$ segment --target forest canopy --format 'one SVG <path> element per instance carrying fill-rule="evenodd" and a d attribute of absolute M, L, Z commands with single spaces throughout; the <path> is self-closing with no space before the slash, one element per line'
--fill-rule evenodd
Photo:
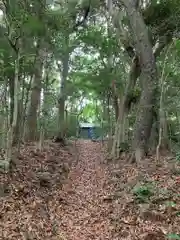
<path fill-rule="evenodd" d="M 0 79 L 1 115 L 1 146 L 6 148 L 8 162 L 11 158 L 10 149 L 15 144 L 25 141 L 39 141 L 42 135 L 45 140 L 55 135 L 63 139 L 67 137 L 77 137 L 79 122 L 88 122 L 100 124 L 102 129 L 102 137 L 113 136 L 110 152 L 112 156 L 118 156 L 121 143 L 127 142 L 132 154 L 132 158 L 140 159 L 151 151 L 165 148 L 172 149 L 179 140 L 179 99 L 178 94 L 179 80 L 180 32 L 180 6 L 178 0 L 141 0 L 133 1 L 129 0 L 109 1 L 84 0 L 80 1 L 35 1 L 3 0 L 0 5 L 1 12 L 0 39 L 1 44 L 0 59 L 1 75 Z"/>

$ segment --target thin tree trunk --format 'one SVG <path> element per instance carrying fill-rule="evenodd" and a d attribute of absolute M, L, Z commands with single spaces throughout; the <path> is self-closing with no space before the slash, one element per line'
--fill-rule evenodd
<path fill-rule="evenodd" d="M 40 134 L 38 146 L 41 152 L 43 150 L 45 137 L 46 133 L 46 121 L 48 116 L 47 112 L 48 113 L 47 105 L 48 101 L 48 88 L 49 80 L 48 71 L 49 71 L 48 67 L 48 63 L 46 62 L 45 61 L 44 68 L 44 74 L 43 79 L 44 79 L 43 98 L 43 102 L 41 107 L 41 111 L 40 111 L 42 116 L 40 122 Z"/>
<path fill-rule="evenodd" d="M 24 73 L 22 84 L 22 86 L 23 90 L 22 88 L 21 98 L 18 103 L 19 104 L 18 113 L 18 121 L 17 126 L 15 131 L 15 135 L 14 138 L 13 143 L 17 143 L 18 147 L 18 152 L 20 151 L 20 147 L 23 140 L 24 130 L 24 125 L 25 113 L 24 106 L 25 90 L 25 77 L 26 77 Z"/>
<path fill-rule="evenodd" d="M 23 111 L 22 127 L 22 140 L 25 141 L 26 135 L 26 131 L 27 127 L 25 123 L 26 123 L 27 117 L 27 110 L 29 98 L 30 92 L 31 87 L 33 79 L 33 74 L 32 76 L 31 74 L 30 79 L 27 89 L 26 87 L 26 94 L 24 98 L 25 98 L 25 101 Z"/>
<path fill-rule="evenodd" d="M 9 79 L 9 86 L 10 100 L 10 124 L 12 124 L 13 120 L 14 105 L 14 82 L 15 78 L 13 75 L 13 77 Z"/>
<path fill-rule="evenodd" d="M 134 57 L 132 62 L 131 69 L 130 69 L 128 82 L 126 86 L 124 96 L 123 96 L 118 110 L 119 112 L 118 118 L 116 123 L 115 134 L 112 147 L 111 156 L 113 158 L 118 158 L 119 156 L 120 149 L 120 145 L 124 140 L 125 135 L 127 131 L 126 128 L 126 119 L 128 115 L 129 111 L 131 107 L 131 102 L 130 95 L 132 92 L 134 88 L 138 77 L 140 73 L 140 68 L 139 64 L 138 59 L 137 57 Z"/>
<path fill-rule="evenodd" d="M 66 92 L 66 81 L 68 76 L 69 64 L 69 52 L 67 51 L 64 55 L 64 57 L 62 61 L 62 70 L 60 86 L 60 92 L 58 102 L 58 132 L 59 132 L 58 136 L 60 139 L 64 139 L 65 137 L 65 110 Z"/>
<path fill-rule="evenodd" d="M 7 88 L 6 83 L 1 90 L 1 94 L 0 98 L 1 102 L 0 113 L 0 147 L 5 148 L 6 137 L 7 127 L 8 118 L 7 115 L 8 117 L 7 101 L 8 101 L 7 98 Z"/>
<path fill-rule="evenodd" d="M 160 155 L 160 149 L 164 149 L 168 150 L 169 147 L 168 132 L 166 113 L 164 107 L 165 86 L 165 81 L 167 77 L 163 76 L 165 75 L 165 70 L 167 57 L 169 52 L 171 48 L 174 43 L 173 41 L 168 48 L 166 53 L 163 67 L 162 72 L 162 74 L 160 80 L 160 103 L 159 114 L 160 120 L 159 133 L 159 137 L 158 144 L 156 150 L 156 160 L 159 161 Z"/>
<path fill-rule="evenodd" d="M 30 99 L 30 103 L 27 116 L 27 132 L 26 139 L 31 141 L 38 140 L 36 139 L 37 127 L 37 118 L 38 110 L 40 102 L 41 88 L 42 75 L 43 61 L 43 51 L 41 48 L 40 43 L 38 47 L 38 52 L 36 58 L 34 66 L 35 70 L 34 71 L 34 77 L 32 85 L 31 95 Z"/>
<path fill-rule="evenodd" d="M 116 97 L 115 95 L 111 98 L 113 98 L 113 102 L 115 114 L 115 120 L 117 121 L 118 120 L 119 112 L 119 107 L 117 95 Z"/>
<path fill-rule="evenodd" d="M 17 123 L 18 111 L 18 103 L 20 87 L 19 82 L 19 66 L 20 54 L 18 51 L 17 56 L 17 58 L 15 62 L 15 72 L 14 89 L 14 103 L 13 118 L 12 125 L 11 123 L 7 133 L 7 141 L 6 152 L 5 156 L 4 167 L 5 171 L 8 171 L 9 169 L 10 164 L 12 161 L 12 150 L 13 138 L 14 132 L 16 128 Z"/>
<path fill-rule="evenodd" d="M 19 144 L 17 145 L 19 145 L 21 141 L 21 135 L 20 133 L 22 129 L 21 127 L 22 127 L 23 110 L 23 101 L 22 99 L 18 99 L 18 107 L 17 122 L 16 127 L 14 132 L 13 141 L 13 145 Z"/>

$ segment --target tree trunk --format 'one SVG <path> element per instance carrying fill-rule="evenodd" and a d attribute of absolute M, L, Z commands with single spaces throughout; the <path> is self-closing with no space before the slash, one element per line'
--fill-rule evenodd
<path fill-rule="evenodd" d="M 127 134 L 126 123 L 126 119 L 128 115 L 129 111 L 131 107 L 131 100 L 129 97 L 129 95 L 133 90 L 136 84 L 137 78 L 139 77 L 140 73 L 140 69 L 139 62 L 137 57 L 134 57 L 132 62 L 131 69 L 130 69 L 128 82 L 126 86 L 124 95 L 122 98 L 121 104 L 120 107 L 118 105 L 118 118 L 116 123 L 115 134 L 112 147 L 111 156 L 113 158 L 118 158 L 119 156 L 120 149 L 120 145 L 125 139 L 125 135 Z"/>
<path fill-rule="evenodd" d="M 134 133 L 133 144 L 132 146 L 135 154 L 136 162 L 140 161 L 146 154 L 148 149 L 148 144 L 151 132 L 152 125 L 153 119 L 153 109 L 156 97 L 156 93 L 155 91 L 157 87 L 157 72 L 155 58 L 153 52 L 152 46 L 149 40 L 148 31 L 146 26 L 141 15 L 137 9 L 132 1 L 122 0 L 127 12 L 132 30 L 133 36 L 136 43 L 136 50 L 138 54 L 141 71 L 141 76 L 140 74 L 142 85 L 142 91 L 136 120 Z"/>
<path fill-rule="evenodd" d="M 154 154 L 156 152 L 156 148 L 158 143 L 159 127 L 159 116 L 158 111 L 159 110 L 153 112 L 153 123 L 152 125 L 150 138 L 149 143 L 149 149 L 151 154 Z"/>
<path fill-rule="evenodd" d="M 25 75 L 24 73 L 22 84 L 22 88 L 21 97 L 19 101 L 18 102 L 19 107 L 18 108 L 18 117 L 16 129 L 15 131 L 13 143 L 19 145 L 17 146 L 18 148 L 18 152 L 20 151 L 20 147 L 22 140 L 23 142 L 24 130 L 25 114 L 26 113 L 25 108 L 24 99 L 25 101 Z"/>
<path fill-rule="evenodd" d="M 17 121 L 16 128 L 15 128 L 13 140 L 13 145 L 19 144 L 21 140 L 21 136 L 20 132 L 22 131 L 22 126 L 23 110 L 23 100 L 21 99 L 19 100 L 18 101 L 18 106 Z"/>
<path fill-rule="evenodd" d="M 159 128 L 159 137 L 157 146 L 156 151 L 156 160 L 159 161 L 160 154 L 160 150 L 162 149 L 167 150 L 169 149 L 169 145 L 168 132 L 167 120 L 164 103 L 165 93 L 165 81 L 168 76 L 169 75 L 165 76 L 165 71 L 168 55 L 169 52 L 174 43 L 174 40 L 169 46 L 166 53 L 164 62 L 163 66 L 162 73 L 160 80 L 160 99 L 159 106 L 160 104 L 159 111 L 159 123 L 160 121 Z"/>
<path fill-rule="evenodd" d="M 24 140 L 25 142 L 26 136 L 26 131 L 27 133 L 26 128 L 27 130 L 26 121 L 27 109 L 28 105 L 29 97 L 32 84 L 33 79 L 33 75 L 31 75 L 30 78 L 28 85 L 26 89 L 26 94 L 24 94 L 24 97 L 23 97 L 25 101 L 24 103 L 23 112 L 22 127 L 22 134 L 21 132 L 22 137 L 21 137 L 23 142 Z"/>
<path fill-rule="evenodd" d="M 1 94 L 0 99 L 1 99 L 0 116 L 0 148 L 5 148 L 6 146 L 6 135 L 8 123 L 8 114 L 9 110 L 7 105 L 9 104 L 7 104 L 9 97 L 8 99 L 7 92 L 7 84 L 8 82 L 6 78 L 6 84 L 4 84 Z M 8 85 L 9 87 L 9 84 Z"/>
<path fill-rule="evenodd" d="M 40 44 L 38 47 L 38 51 L 35 62 L 34 67 L 34 77 L 32 85 L 30 101 L 30 103 L 27 116 L 27 128 L 26 139 L 32 141 L 36 140 L 37 122 L 37 118 L 38 110 L 40 102 L 41 88 L 42 75 L 43 61 L 43 49 L 42 51 Z"/>
<path fill-rule="evenodd" d="M 7 171 L 9 170 L 10 165 L 12 161 L 12 148 L 14 132 L 16 128 L 17 123 L 18 109 L 18 103 L 20 87 L 19 82 L 19 59 L 20 61 L 19 51 L 17 54 L 17 58 L 15 62 L 15 72 L 14 89 L 14 101 L 13 113 L 12 124 L 10 124 L 7 134 L 7 144 L 6 149 L 5 160 L 2 164 L 4 165 L 4 170 Z"/>
<path fill-rule="evenodd" d="M 65 137 L 65 110 L 66 92 L 66 82 L 68 74 L 69 68 L 69 51 L 67 50 L 68 51 L 64 54 L 64 58 L 62 60 L 62 70 L 60 86 L 60 92 L 58 102 L 58 133 L 59 131 L 58 137 L 62 139 L 66 138 Z"/>
<path fill-rule="evenodd" d="M 132 63 L 129 77 L 129 81 L 126 87 L 124 99 L 123 101 L 124 103 L 122 106 L 123 109 L 120 110 L 121 114 L 119 113 L 122 116 L 118 118 L 117 125 L 121 126 L 121 122 L 125 121 L 125 117 L 124 115 L 125 111 L 127 116 L 129 110 L 131 106 L 131 101 L 128 96 L 134 88 L 136 84 L 137 78 L 140 76 L 142 63 L 139 63 L 139 56 L 135 56 Z M 119 14 L 117 15 L 115 8 L 113 9 L 111 0 L 108 0 L 108 5 L 109 13 L 112 17 L 114 27 L 118 30 L 117 34 L 120 39 L 121 40 L 123 30 L 120 22 L 120 18 Z M 172 39 L 172 33 L 168 33 L 163 36 L 160 36 L 160 37 L 154 47 L 154 56 L 157 57 L 163 49 Z M 116 145 L 119 140 L 119 144 L 121 141 L 121 136 L 118 136 L 118 134 L 122 135 L 122 128 L 117 127 L 115 136 L 114 140 Z M 136 12 L 135 6 L 129 2 L 128 4 L 126 1 L 121 1 L 127 9 L 127 7 L 132 10 Z M 126 45 L 124 47 L 126 48 L 129 43 L 129 46 L 132 42 L 128 43 L 128 38 L 126 42 L 125 41 Z M 138 26 L 137 22 L 134 22 L 135 28 L 138 30 L 136 27 L 138 27 Z M 143 35 L 141 38 L 135 39 L 136 41 L 137 42 L 142 39 Z M 129 15 L 132 15 L 130 11 L 129 10 Z M 150 43 L 149 39 L 148 38 L 148 43 Z M 111 152 L 115 152 L 115 148 L 114 150 Z M 140 15 L 138 17 L 142 18 Z M 132 25 L 132 20 L 131 22 L 131 27 Z M 119 148 L 118 145 L 117 148 Z"/>
<path fill-rule="evenodd" d="M 115 114 L 115 120 L 117 121 L 118 120 L 119 112 L 119 107 L 118 100 L 117 96 L 113 95 L 112 99 L 113 97 L 113 102 Z"/>
<path fill-rule="evenodd" d="M 13 76 L 12 75 L 9 79 L 9 86 L 10 100 L 10 124 L 12 124 L 13 120 L 14 105 L 14 86 L 15 82 L 14 84 L 15 78 L 14 73 Z"/>
<path fill-rule="evenodd" d="M 40 110 L 41 114 L 40 125 L 40 129 L 39 140 L 38 147 L 42 152 L 44 145 L 44 141 L 47 134 L 46 127 L 47 122 L 48 112 L 49 109 L 47 108 L 48 104 L 48 94 L 49 78 L 48 71 L 49 73 L 48 62 L 49 61 L 46 61 L 43 68 L 44 70 L 43 83 L 44 81 L 43 92 L 43 102 Z"/>

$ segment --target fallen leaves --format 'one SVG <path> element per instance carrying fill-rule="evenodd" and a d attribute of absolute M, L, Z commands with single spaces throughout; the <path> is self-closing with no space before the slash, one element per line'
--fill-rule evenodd
<path fill-rule="evenodd" d="M 64 212 L 62 220 L 62 223 L 60 227 L 63 234 L 67 239 L 72 239 L 76 240 L 83 239 L 112 239 L 111 230 L 108 216 L 111 210 L 111 204 L 103 202 L 104 195 L 105 196 L 112 192 L 110 186 L 108 185 L 108 181 L 110 174 L 107 170 L 107 167 L 103 163 L 103 156 L 101 147 L 101 143 L 94 143 L 90 141 L 80 141 L 78 144 L 79 153 L 79 157 L 77 165 L 75 165 L 69 175 L 69 180 L 65 186 L 63 187 L 66 198 L 68 205 L 64 206 L 62 210 Z"/>
<path fill-rule="evenodd" d="M 72 154 L 63 148 L 60 148 L 58 144 L 47 143 L 43 152 L 37 151 L 35 145 L 31 144 L 22 147 L 20 153 L 18 164 L 12 173 L 0 175 L 0 181 L 3 188 L 3 193 L 6 193 L 0 199 L 0 239 L 6 240 L 17 239 L 19 240 L 24 239 L 50 239 L 57 235 L 55 229 L 55 225 L 56 216 L 55 212 L 58 205 L 60 204 L 58 200 L 62 185 L 67 177 L 68 169 L 72 162 Z M 51 184 L 50 185 L 42 184 L 42 180 Z"/>
<path fill-rule="evenodd" d="M 89 240 L 93 239 L 100 240 L 152 240 L 162 240 L 167 239 L 167 236 L 176 236 L 180 231 L 180 177 L 178 173 L 179 166 L 175 166 L 172 158 L 164 156 L 161 160 L 161 165 L 157 166 L 154 157 L 145 160 L 142 164 L 137 167 L 127 163 L 124 158 L 115 163 L 111 162 L 105 163 L 104 158 L 104 151 L 100 143 L 88 141 L 77 141 L 77 149 L 73 149 L 73 144 L 70 145 L 73 152 L 66 148 L 54 143 L 47 142 L 45 149 L 41 152 L 36 149 L 35 145 L 29 144 L 22 147 L 17 168 L 10 174 L 1 174 L 0 177 L 0 239 L 5 240 L 80 240 Z M 145 203 L 139 204 L 133 191 L 136 186 L 136 194 L 147 194 L 149 182 L 152 192 L 147 197 Z M 169 167 L 169 164 L 176 167 Z M 142 189 L 138 190 L 142 185 Z"/>
<path fill-rule="evenodd" d="M 112 175 L 118 171 L 116 175 L 116 181 L 113 181 L 116 188 L 116 192 L 119 192 L 119 201 L 114 201 L 113 215 L 116 220 L 116 226 L 120 224 L 119 231 L 117 231 L 118 227 L 116 227 L 116 232 L 113 239 L 121 239 L 122 232 L 127 231 L 127 224 L 131 230 L 126 238 L 127 239 L 141 239 L 145 240 L 152 239 L 167 239 L 168 234 L 180 232 L 180 217 L 178 217 L 180 197 L 179 193 L 180 191 L 180 185 L 178 181 L 179 177 L 173 174 L 169 165 L 172 165 L 172 161 L 176 161 L 172 157 L 170 158 L 164 156 L 161 160 L 161 165 L 157 166 L 155 162 L 155 158 L 145 159 L 146 163 L 142 162 L 143 163 L 136 168 L 122 159 L 117 164 L 110 163 Z M 141 186 L 145 190 L 144 186 L 148 186 L 149 183 L 152 191 L 152 195 L 146 196 L 145 203 L 138 204 L 134 195 L 133 197 L 133 186 L 132 182 L 138 186 L 139 184 L 138 194 L 140 194 Z M 132 223 L 133 215 L 136 220 L 132 229 Z M 129 201 L 128 199 L 134 199 L 133 201 Z M 128 198 L 124 197 L 129 194 Z M 125 180 L 127 184 L 124 184 Z M 169 159 L 171 162 L 168 163 Z M 167 203 L 168 200 L 169 206 Z"/>

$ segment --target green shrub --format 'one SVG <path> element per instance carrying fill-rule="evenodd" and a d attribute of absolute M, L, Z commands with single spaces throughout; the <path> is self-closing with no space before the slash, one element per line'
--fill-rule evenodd
<path fill-rule="evenodd" d="M 167 235 L 167 239 L 180 240 L 180 235 L 179 234 L 171 233 Z"/>
<path fill-rule="evenodd" d="M 172 201 L 168 201 L 164 204 L 166 204 L 166 206 L 171 207 L 175 207 L 176 205 L 176 203 Z"/>
<path fill-rule="evenodd" d="M 176 154 L 176 161 L 180 162 L 180 153 L 179 150 Z"/>
<path fill-rule="evenodd" d="M 136 185 L 133 190 L 133 194 L 134 194 L 137 201 L 141 203 L 144 203 L 148 201 L 150 197 L 154 194 L 153 189 L 153 188 L 152 184 L 143 184 L 139 185 Z"/>

